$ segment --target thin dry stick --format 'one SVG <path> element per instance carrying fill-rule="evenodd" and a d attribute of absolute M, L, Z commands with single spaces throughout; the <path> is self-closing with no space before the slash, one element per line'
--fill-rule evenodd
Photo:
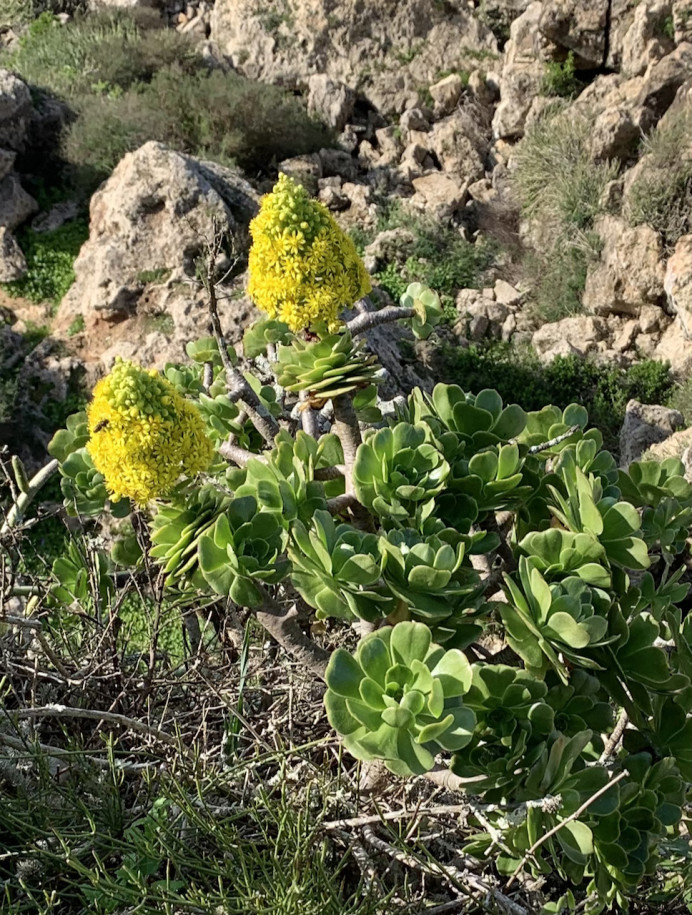
<path fill-rule="evenodd" d="M 122 714 L 92 709 L 83 709 L 70 707 L 57 704 L 51 704 L 44 707 L 35 707 L 23 709 L 16 709 L 10 712 L 4 709 L 0 710 L 9 720 L 13 717 L 34 719 L 47 717 L 66 718 L 80 718 L 114 724 L 152 738 L 175 748 L 180 748 L 180 741 L 171 735 Z"/>
<path fill-rule="evenodd" d="M 629 722 L 629 716 L 625 709 L 622 709 L 620 715 L 611 735 L 606 744 L 599 760 L 600 763 L 604 763 L 615 751 L 621 740 L 623 738 L 624 732 Z"/>
<path fill-rule="evenodd" d="M 436 862 L 426 862 L 419 860 L 416 856 L 400 851 L 376 835 L 370 825 L 363 828 L 363 836 L 368 843 L 409 867 L 420 870 L 433 876 L 440 877 L 457 885 L 463 890 L 490 897 L 509 915 L 529 915 L 528 911 L 522 906 L 516 903 L 498 889 L 490 885 L 477 876 L 459 869 L 452 865 L 442 865 Z"/>
<path fill-rule="evenodd" d="M 507 889 L 513 883 L 528 860 L 535 852 L 540 847 L 569 823 L 579 818 L 595 801 L 609 790 L 617 783 L 629 774 L 627 770 L 623 770 L 589 798 L 571 815 L 558 823 L 533 844 L 524 856 L 515 870 L 512 874 L 507 884 Z"/>
<path fill-rule="evenodd" d="M 118 770 L 130 773 L 140 771 L 147 768 L 160 768 L 160 760 L 150 762 L 132 763 L 127 763 L 120 760 L 111 760 L 89 754 L 87 755 L 81 750 L 77 752 L 33 741 L 29 742 L 0 732 L 0 744 L 21 752 L 31 753 L 37 749 L 47 756 L 68 761 L 75 757 L 79 761 L 85 758 L 99 768 L 109 769 L 113 766 Z"/>
<path fill-rule="evenodd" d="M 547 450 L 568 439 L 576 432 L 580 429 L 580 425 L 574 425 L 567 430 L 567 431 L 552 439 L 543 443 L 533 446 L 529 448 L 529 454 L 536 454 Z"/>

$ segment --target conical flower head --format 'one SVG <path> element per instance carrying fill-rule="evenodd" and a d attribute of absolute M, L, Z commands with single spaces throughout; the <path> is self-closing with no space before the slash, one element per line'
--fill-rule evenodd
<path fill-rule="evenodd" d="M 258 307 L 272 318 L 278 318 L 296 332 L 323 321 L 334 330 L 340 310 L 352 305 L 371 290 L 371 283 L 352 241 L 341 229 L 324 205 L 311 199 L 305 189 L 282 173 L 272 192 L 264 197 L 260 211 L 251 224 L 252 245 L 249 257 L 250 279 L 247 292 Z"/>
<path fill-rule="evenodd" d="M 117 360 L 111 373 L 96 384 L 92 401 L 87 410 L 90 438 L 87 449 L 97 470 L 103 475 L 109 494 L 116 500 L 126 497 L 141 505 L 152 499 L 168 495 L 182 474 L 191 476 L 205 469 L 211 461 L 213 448 L 205 432 L 203 420 L 194 406 L 183 398 L 169 382 L 154 370 L 147 370 L 129 361 Z"/>

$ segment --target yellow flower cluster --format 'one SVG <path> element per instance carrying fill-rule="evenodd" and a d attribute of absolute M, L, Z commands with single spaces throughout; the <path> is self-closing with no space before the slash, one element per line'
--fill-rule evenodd
<path fill-rule="evenodd" d="M 115 500 L 126 497 L 141 505 L 153 498 L 167 496 L 183 473 L 191 476 L 205 469 L 212 459 L 213 447 L 205 432 L 203 420 L 194 406 L 183 398 L 169 382 L 154 370 L 146 370 L 131 362 L 118 359 L 111 373 L 98 382 L 87 410 L 90 438 L 87 449 L 97 470 L 104 476 L 107 489 Z"/>
<path fill-rule="evenodd" d="M 316 322 L 326 322 L 333 331 L 338 324 L 337 317 L 340 311 L 368 293 L 372 288 L 368 275 L 351 239 L 343 232 L 324 205 L 311 199 L 303 187 L 282 173 L 272 192 L 263 198 L 259 214 L 251 222 L 252 245 L 249 256 L 250 279 L 247 292 L 257 306 L 271 317 L 282 320 L 296 333 Z"/>

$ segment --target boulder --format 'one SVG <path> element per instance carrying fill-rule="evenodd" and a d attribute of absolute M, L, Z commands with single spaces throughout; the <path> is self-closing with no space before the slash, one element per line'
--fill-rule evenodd
<path fill-rule="evenodd" d="M 692 372 L 692 341 L 688 340 L 681 326 L 676 320 L 668 326 L 660 337 L 656 346 L 651 356 L 657 360 L 670 363 L 671 372 L 682 381 L 686 381 Z"/>
<path fill-rule="evenodd" d="M 411 200 L 411 205 L 420 209 L 424 209 L 435 219 L 443 221 L 448 220 L 465 205 L 467 197 L 468 182 L 440 172 L 434 172 L 414 179 L 412 182 L 415 192 Z"/>
<path fill-rule="evenodd" d="M 0 227 L 0 282 L 8 282 L 20 279 L 27 273 L 27 264 L 23 253 L 16 240 L 7 227 Z"/>
<path fill-rule="evenodd" d="M 404 227 L 396 227 L 379 233 L 369 245 L 364 249 L 364 261 L 369 272 L 376 273 L 388 263 L 404 260 L 412 254 L 416 239 L 414 233 Z"/>
<path fill-rule="evenodd" d="M 540 2 L 532 2 L 523 14 L 513 21 L 510 31 L 510 38 L 506 45 L 502 73 L 500 81 L 500 101 L 495 112 L 492 124 L 493 134 L 496 139 L 517 139 L 523 136 L 526 119 L 534 99 L 540 92 L 541 86 L 545 73 L 545 65 L 538 57 L 539 36 L 537 31 L 544 5 Z"/>
<path fill-rule="evenodd" d="M 38 210 L 38 204 L 23 188 L 17 175 L 12 172 L 0 181 L 0 227 L 5 227 L 12 230 L 19 226 Z"/>
<path fill-rule="evenodd" d="M 436 122 L 425 138 L 423 143 L 441 164 L 443 170 L 457 179 L 463 179 L 471 183 L 483 177 L 485 172 L 485 161 L 490 145 L 490 133 L 483 130 L 482 124 L 473 106 L 465 106 L 452 114 Z"/>
<path fill-rule="evenodd" d="M 676 314 L 686 338 L 692 340 L 692 235 L 685 235 L 678 240 L 675 249 L 666 266 L 666 271 L 664 281 L 664 287 L 670 309 Z"/>
<path fill-rule="evenodd" d="M 24 148 L 32 112 L 32 104 L 30 91 L 27 85 L 13 73 L 5 69 L 0 69 L 0 147 L 21 152 Z"/>
<path fill-rule="evenodd" d="M 76 281 L 63 299 L 56 321 L 57 328 L 68 327 L 77 314 L 85 317 L 87 330 L 96 325 L 136 317 L 141 306 L 152 314 L 169 314 L 178 351 L 206 325 L 204 297 L 195 279 L 198 260 L 204 255 L 218 230 L 231 234 L 257 207 L 257 198 L 251 187 L 235 173 L 217 166 L 212 170 L 195 158 L 171 151 L 160 143 L 150 142 L 123 158 L 107 181 L 92 198 L 90 206 L 90 235 L 74 264 Z"/>
<path fill-rule="evenodd" d="M 672 13 L 670 0 L 654 0 L 654 2 L 639 3 L 634 10 L 633 20 L 623 39 L 622 51 L 621 72 L 628 77 L 643 75 L 649 65 L 661 59 L 673 50 L 675 46 L 674 39 L 665 35 L 665 24 L 671 17 Z"/>
<path fill-rule="evenodd" d="M 556 45 L 574 53 L 576 65 L 581 68 L 590 69 L 602 66 L 606 57 L 607 45 L 607 34 L 610 0 L 545 0 L 539 22 L 540 32 Z"/>
<path fill-rule="evenodd" d="M 674 36 L 676 43 L 692 41 L 692 0 L 673 0 L 672 8 L 672 12 L 674 27 Z"/>
<path fill-rule="evenodd" d="M 656 405 L 644 405 L 635 400 L 630 400 L 627 405 L 624 421 L 620 434 L 620 463 L 625 469 L 633 461 L 637 460 L 652 446 L 669 438 L 678 429 L 684 425 L 684 418 L 679 411 Z"/>
<path fill-rule="evenodd" d="M 685 465 L 685 478 L 692 483 L 692 428 L 687 428 L 675 432 L 661 441 L 653 444 L 643 457 L 647 459 L 662 461 L 672 457 L 682 460 Z"/>
<path fill-rule="evenodd" d="M 10 150 L 0 149 L 0 181 L 6 177 L 12 170 L 16 159 L 16 152 Z"/>
<path fill-rule="evenodd" d="M 435 115 L 439 117 L 450 114 L 455 108 L 461 97 L 464 88 L 464 84 L 459 74 L 454 73 L 445 77 L 433 85 L 429 86 L 429 91 L 434 103 Z"/>
<path fill-rule="evenodd" d="M 440 4 L 415 0 L 370 0 L 366 3 L 349 0 L 286 0 L 269 5 L 266 0 L 216 0 L 211 19 L 211 37 L 215 45 L 240 73 L 251 78 L 293 87 L 303 86 L 312 74 L 321 73 L 354 89 L 382 113 L 398 113 L 416 104 L 420 87 L 434 84 L 440 70 L 472 70 L 479 54 L 497 54 L 497 42 L 490 28 L 479 21 L 461 0 Z"/>
<path fill-rule="evenodd" d="M 621 314 L 637 316 L 642 306 L 660 304 L 664 293 L 663 284 L 665 269 L 663 265 L 661 243 L 658 235 L 651 227 L 644 225 L 631 227 L 618 217 L 606 215 L 596 221 L 595 228 L 603 242 L 600 260 L 589 268 L 583 298 L 583 305 L 586 310 L 598 315 Z"/>
<path fill-rule="evenodd" d="M 533 334 L 532 344 L 542 362 L 550 362 L 558 355 L 576 355 L 582 357 L 597 350 L 598 344 L 608 336 L 608 331 L 604 321 L 592 316 L 581 315 L 565 318 L 556 322 L 544 325 Z"/>
<path fill-rule="evenodd" d="M 278 164 L 278 169 L 304 186 L 311 196 L 316 196 L 318 192 L 318 180 L 323 177 L 321 156 L 317 153 L 301 155 L 284 160 Z"/>
<path fill-rule="evenodd" d="M 353 111 L 356 97 L 355 92 L 341 82 L 331 79 L 324 73 L 311 76 L 308 81 L 308 111 L 330 127 L 342 132 Z"/>

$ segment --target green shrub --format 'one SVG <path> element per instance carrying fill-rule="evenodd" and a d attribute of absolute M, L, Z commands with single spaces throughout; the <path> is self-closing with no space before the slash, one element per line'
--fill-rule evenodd
<path fill-rule="evenodd" d="M 85 96 L 75 101 L 79 116 L 67 131 L 64 146 L 66 158 L 72 165 L 97 177 L 105 177 L 123 156 L 149 140 L 157 140 L 184 152 L 213 159 L 224 164 L 237 164 L 251 172 L 262 170 L 279 160 L 318 149 L 330 143 L 330 135 L 324 127 L 309 117 L 303 104 L 296 98 L 278 87 L 251 81 L 232 73 L 225 73 L 219 70 L 188 73 L 176 65 L 159 70 L 149 84 L 140 84 L 121 93 Z"/>
<path fill-rule="evenodd" d="M 404 263 L 388 262 L 375 276 L 378 283 L 397 302 L 410 283 L 418 279 L 439 294 L 445 306 L 453 305 L 453 300 L 459 289 L 479 286 L 484 272 L 492 263 L 494 252 L 488 243 L 471 243 L 465 240 L 457 229 L 440 223 L 428 217 L 409 212 L 396 202 L 385 203 L 374 233 L 366 233 L 361 230 L 355 233 L 356 243 L 364 247 L 373 240 L 375 233 L 397 228 L 408 229 L 414 237 L 411 253 Z"/>
<path fill-rule="evenodd" d="M 544 95 L 560 97 L 571 99 L 578 95 L 584 84 L 576 77 L 574 52 L 570 51 L 564 62 L 553 61 L 546 63 L 546 71 L 542 83 L 541 90 Z"/>
<path fill-rule="evenodd" d="M 74 281 L 73 265 L 81 247 L 88 237 L 88 224 L 85 218 L 69 222 L 50 232 L 37 232 L 31 229 L 25 229 L 18 234 L 18 239 L 27 260 L 28 272 L 22 279 L 1 285 L 6 293 L 11 296 L 26 298 L 36 303 L 49 302 L 57 306 Z"/>
<path fill-rule="evenodd" d="M 594 163 L 590 158 L 589 145 L 591 123 L 586 117 L 565 111 L 564 104 L 557 102 L 529 130 L 517 149 L 514 188 L 524 217 L 530 220 L 537 232 L 536 251 L 527 260 L 525 266 L 536 291 L 536 300 L 539 311 L 545 320 L 556 320 L 579 310 L 589 260 L 597 252 L 599 243 L 592 230 L 594 219 L 603 212 L 602 195 L 606 185 L 617 174 L 617 165 L 610 163 Z"/>
<path fill-rule="evenodd" d="M 666 249 L 670 251 L 681 236 L 687 234 L 692 228 L 690 217 L 692 210 L 692 162 L 688 154 L 690 131 L 692 127 L 692 111 L 685 109 L 672 118 L 667 118 L 642 141 L 644 158 L 641 169 L 631 186 L 626 198 L 625 215 L 632 225 L 648 224 L 658 232 Z"/>
<path fill-rule="evenodd" d="M 557 357 L 545 366 L 530 349 L 516 349 L 507 344 L 491 344 L 486 346 L 472 346 L 467 349 L 446 345 L 441 350 L 441 376 L 444 380 L 458 384 L 465 390 L 496 389 L 505 400 L 512 398 L 526 410 L 537 410 L 548 401 L 562 409 L 575 402 L 585 406 L 593 423 L 602 432 L 607 448 L 617 451 L 619 446 L 618 438 L 628 400 L 633 398 L 645 403 L 667 403 L 676 391 L 667 364 L 651 360 L 645 360 L 626 369 L 608 365 L 600 365 L 573 355 Z"/>
<path fill-rule="evenodd" d="M 6 57 L 5 63 L 30 84 L 67 98 L 73 98 L 93 92 L 111 92 L 126 89 L 138 82 L 150 80 L 160 68 L 176 63 L 180 66 L 201 67 L 201 60 L 193 51 L 194 45 L 190 39 L 171 29 L 142 27 L 142 20 L 129 13 L 103 10 L 62 27 L 51 13 L 43 13 L 29 28 L 16 51 Z"/>

